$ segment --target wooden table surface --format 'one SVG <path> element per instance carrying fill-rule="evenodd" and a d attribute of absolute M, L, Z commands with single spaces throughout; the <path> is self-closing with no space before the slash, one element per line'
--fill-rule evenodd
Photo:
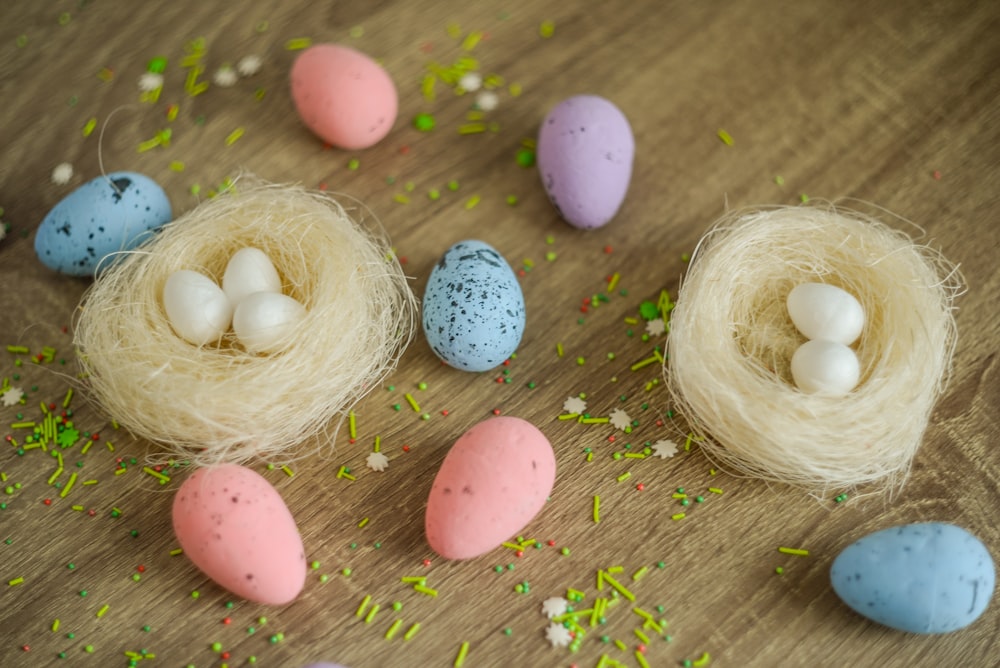
<path fill-rule="evenodd" d="M 419 334 L 388 381 L 355 407 L 359 439 L 351 445 L 345 430 L 320 454 L 294 462 L 294 476 L 257 466 L 280 491 L 298 522 L 310 561 L 318 562 L 298 600 L 280 609 L 239 601 L 206 579 L 176 549 L 168 511 L 183 471 L 164 487 L 141 469 L 149 445 L 116 430 L 78 395 L 70 400 L 76 429 L 100 436 L 84 455 L 81 441 L 63 452 L 65 471 L 39 449 L 1 448 L 0 573 L 0 666 L 129 665 L 128 651 L 155 653 L 155 666 L 298 666 L 323 659 L 353 666 L 450 666 L 468 641 L 467 666 L 597 665 L 602 654 L 633 667 L 641 620 L 624 605 L 608 611 L 606 626 L 590 630 L 575 655 L 546 643 L 540 602 L 575 587 L 594 602 L 596 569 L 617 566 L 640 606 L 669 623 L 664 635 L 649 629 L 648 665 L 787 666 L 988 666 L 1000 663 L 1000 603 L 964 631 L 929 637 L 899 633 L 866 621 L 841 603 L 829 585 L 829 565 L 839 551 L 866 533 L 902 523 L 943 520 L 965 526 L 1000 556 L 1000 428 L 997 193 L 1000 157 L 1000 4 L 974 1 L 696 2 L 650 0 L 465 2 L 127 2 L 6 0 L 0 10 L 0 201 L 9 233 L 0 244 L 0 344 L 27 347 L 30 353 L 0 351 L 3 377 L 28 392 L 24 405 L 0 408 L 4 431 L 22 442 L 28 431 L 7 424 L 42 419 L 41 402 L 62 404 L 74 372 L 71 321 L 88 280 L 57 275 L 39 263 L 31 245 L 43 214 L 81 183 L 107 170 L 141 171 L 162 183 L 179 215 L 240 170 L 350 194 L 370 206 L 393 239 L 418 297 L 437 258 L 456 240 L 479 237 L 495 246 L 523 276 L 528 322 L 516 359 L 506 370 L 474 374 L 443 368 Z M 969 290 L 958 302 L 959 339 L 951 383 L 933 413 L 908 484 L 898 496 L 820 503 L 796 489 L 716 473 L 696 445 L 672 459 L 614 460 L 611 453 L 685 433 L 681 415 L 672 419 L 659 366 L 629 370 L 663 341 L 625 323 L 665 288 L 675 297 L 686 254 L 727 206 L 798 204 L 803 197 L 868 201 L 921 225 L 929 242 L 962 268 Z M 560 467 L 551 501 L 522 534 L 543 544 L 518 556 L 506 547 L 464 563 L 434 556 L 423 537 L 423 511 L 434 473 L 457 436 L 495 411 L 531 420 L 551 439 Z M 604 229 L 584 233 L 563 223 L 547 200 L 535 169 L 518 166 L 517 153 L 555 103 L 578 92 L 603 95 L 618 104 L 632 124 L 638 146 L 629 194 L 617 217 Z M 298 121 L 288 89 L 290 39 L 347 43 L 382 61 L 400 90 L 400 114 L 388 138 L 366 151 L 327 149 Z M 477 58 L 483 73 L 503 76 L 493 132 L 460 135 L 472 100 L 438 83 L 436 100 L 425 100 L 420 87 L 430 62 L 449 65 L 465 55 Z M 203 78 L 251 53 L 263 58 L 259 74 L 191 97 L 185 91 L 184 47 L 204 38 Z M 565 398 L 583 392 L 595 416 L 621 407 L 641 423 L 632 433 L 557 419 Z M 137 81 L 156 55 L 169 60 L 159 101 L 141 101 Z M 391 464 L 382 474 L 363 466 L 376 434 Z M 436 599 L 414 591 L 399 578 L 419 575 L 440 592 Z M 382 609 L 369 624 L 354 614 L 366 594 Z M 435 115 L 436 130 L 419 134 L 410 123 L 419 111 Z M 64 161 L 74 166 L 69 184 L 53 184 L 51 170 Z M 169 127 L 170 143 L 141 153 L 136 147 Z M 685 508 L 672 495 L 680 486 L 706 498 Z M 609 300 L 583 314 L 580 304 L 597 293 Z M 593 494 L 603 498 L 600 524 L 590 517 Z M 778 546 L 808 548 L 808 558 L 780 554 Z M 407 391 L 419 401 L 425 420 L 403 401 Z M 356 472 L 355 483 L 334 475 L 342 464 Z M 404 622 L 395 639 L 383 638 L 395 618 Z M 51 361 L 32 361 L 47 346 L 56 349 Z M 400 637 L 416 621 L 422 626 L 410 641 Z M 605 281 L 617 271 L 622 278 L 612 293 Z M 71 470 L 80 481 L 64 495 Z"/>

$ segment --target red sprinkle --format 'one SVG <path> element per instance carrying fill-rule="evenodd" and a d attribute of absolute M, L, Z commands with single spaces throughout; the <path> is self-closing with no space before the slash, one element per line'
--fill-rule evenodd
<path fill-rule="evenodd" d="M 547 545 L 551 546 L 555 546 L 556 545 L 556 541 L 552 540 L 548 540 L 547 543 Z"/>
<path fill-rule="evenodd" d="M 496 408 L 492 410 L 493 415 L 498 416 L 499 416 L 501 412 L 500 409 Z"/>
<path fill-rule="evenodd" d="M 224 660 L 228 660 L 230 657 L 230 652 L 226 651 L 226 652 L 221 653 L 220 657 Z"/>
<path fill-rule="evenodd" d="M 230 617 L 227 617 L 223 619 L 222 622 L 224 625 L 228 625 L 231 624 L 231 620 L 232 621 Z"/>
<path fill-rule="evenodd" d="M 613 250 L 612 246 L 608 245 L 604 247 L 604 253 L 608 254 L 612 254 Z"/>
<path fill-rule="evenodd" d="M 936 169 L 933 173 L 933 178 L 936 180 L 940 180 L 942 176 L 940 171 Z"/>
<path fill-rule="evenodd" d="M 45 505 L 49 506 L 52 504 L 52 500 L 50 498 L 46 498 L 43 502 Z"/>
<path fill-rule="evenodd" d="M 409 452 L 410 450 L 410 446 L 408 445 L 404 445 L 403 444 L 402 449 L 405 452 Z"/>
<path fill-rule="evenodd" d="M 446 409 L 441 411 L 441 415 L 443 416 L 447 416 L 449 415 L 449 411 Z"/>
<path fill-rule="evenodd" d="M 645 487 L 644 483 L 639 483 L 635 486 L 638 491 L 642 491 L 646 488 Z"/>
<path fill-rule="evenodd" d="M 645 653 L 647 649 L 646 645 L 642 644 L 638 644 L 637 651 L 644 654 Z"/>
<path fill-rule="evenodd" d="M 432 562 L 428 559 L 424 559 L 422 563 L 424 567 L 430 567 Z"/>
<path fill-rule="evenodd" d="M 522 550 L 517 550 L 515 553 L 516 557 L 520 558 L 523 557 L 524 553 Z"/>
<path fill-rule="evenodd" d="M 610 442 L 614 442 L 616 438 L 614 435 L 612 435 L 608 437 L 608 441 Z"/>
<path fill-rule="evenodd" d="M 140 564 L 137 568 L 137 571 L 141 573 L 144 572 L 145 572 L 145 566 Z"/>

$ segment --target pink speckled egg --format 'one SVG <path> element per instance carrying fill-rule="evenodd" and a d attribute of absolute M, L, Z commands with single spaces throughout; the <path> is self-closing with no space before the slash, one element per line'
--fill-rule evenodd
<path fill-rule="evenodd" d="M 425 526 L 428 543 L 435 552 L 448 559 L 469 559 L 486 553 L 521 531 L 544 506 L 554 484 L 556 469 L 555 455 L 547 438 L 532 424 L 516 417 L 495 417 L 477 424 L 459 438 L 447 455 L 434 481 L 428 500 Z"/>
<path fill-rule="evenodd" d="M 397 90 L 387 72 L 367 55 L 348 47 L 331 44 L 317 44 L 303 51 L 296 59 L 291 70 L 291 86 L 294 103 L 303 122 L 316 134 L 331 145 L 350 150 L 370 147 L 386 136 L 391 129 L 397 114 L 398 104 Z"/>
<path fill-rule="evenodd" d="M 175 497 L 172 510 L 173 528 L 185 555 L 212 580 L 229 591 L 248 600 L 271 605 L 284 605 L 294 600 L 303 588 L 306 574 L 306 563 L 303 545 L 293 517 L 279 494 L 269 482 L 251 469 L 232 464 L 198 470 L 182 484 Z"/>
<path fill-rule="evenodd" d="M 551 110 L 542 123 L 537 144 L 537 163 L 545 191 L 558 212 L 569 224 L 582 229 L 592 229 L 608 224 L 623 203 L 630 182 L 635 146 L 631 128 L 625 115 L 610 101 L 594 95 L 578 95 L 564 100 Z"/>

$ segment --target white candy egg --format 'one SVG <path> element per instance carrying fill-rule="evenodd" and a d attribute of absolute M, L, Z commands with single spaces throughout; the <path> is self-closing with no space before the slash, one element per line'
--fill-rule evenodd
<path fill-rule="evenodd" d="M 233 318 L 233 329 L 238 339 L 248 351 L 268 353 L 279 351 L 307 313 L 305 307 L 295 299 L 281 293 L 257 292 L 246 297 L 237 305 Z"/>
<path fill-rule="evenodd" d="M 266 253 L 257 248 L 251 247 L 246 247 L 235 253 L 230 260 L 223 275 L 222 288 L 235 308 L 244 298 L 251 294 L 259 292 L 281 293 L 282 289 L 281 280 L 272 262 Z"/>
<path fill-rule="evenodd" d="M 176 334 L 191 343 L 200 346 L 217 341 L 229 328 L 233 312 L 233 308 L 228 297 L 214 280 L 196 271 L 188 270 L 178 270 L 168 277 L 163 290 L 163 304 L 169 321 Z"/>
<path fill-rule="evenodd" d="M 846 395 L 857 385 L 860 377 L 860 366 L 858 358 L 852 349 L 841 343 L 823 340 L 810 340 L 800 346 L 793 355 L 791 362 L 791 370 L 796 387 L 809 394 L 818 393 L 836 396 Z"/>
<path fill-rule="evenodd" d="M 849 293 L 835 286 L 821 283 L 803 283 L 796 286 L 787 296 L 787 308 L 790 316 L 797 329 L 808 338 L 839 342 L 845 345 L 850 345 L 859 337 L 864 326 L 865 316 L 864 311 L 859 301 Z"/>

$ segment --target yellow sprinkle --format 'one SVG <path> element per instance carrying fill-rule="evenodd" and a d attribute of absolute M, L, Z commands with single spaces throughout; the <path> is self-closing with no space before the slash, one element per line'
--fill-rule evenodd
<path fill-rule="evenodd" d="M 463 42 L 462 47 L 464 51 L 470 51 L 474 49 L 477 45 L 481 39 L 483 35 L 479 32 L 471 32 L 466 37 Z"/>
<path fill-rule="evenodd" d="M 458 23 L 450 23 L 446 28 L 447 34 L 451 37 L 457 39 L 461 33 L 461 29 Z"/>
<path fill-rule="evenodd" d="M 709 492 L 717 494 L 723 494 L 723 490 L 719 488 L 711 487 L 709 487 L 708 490 Z"/>
<path fill-rule="evenodd" d="M 466 202 L 464 206 L 466 210 L 470 210 L 476 206 L 481 200 L 481 197 L 478 195 L 472 195 Z"/>
<path fill-rule="evenodd" d="M 630 317 L 625 317 L 623 321 L 627 324 L 633 325 L 638 324 L 638 320 L 636 318 Z"/>
<path fill-rule="evenodd" d="M 170 478 L 163 474 L 150 467 L 146 466 L 143 469 L 144 472 L 153 477 L 163 482 L 169 482 Z"/>
<path fill-rule="evenodd" d="M 599 523 L 600 519 L 600 513 L 599 515 L 600 507 L 600 498 L 598 494 L 593 497 L 593 520 L 594 524 Z"/>
<path fill-rule="evenodd" d="M 627 471 L 616 478 L 617 482 L 621 483 L 631 477 L 631 473 Z"/>
<path fill-rule="evenodd" d="M 636 453 L 628 452 L 630 453 L 625 453 L 624 457 L 632 459 L 643 459 L 647 456 L 642 453 Z"/>
<path fill-rule="evenodd" d="M 244 128 L 238 127 L 230 133 L 227 137 L 225 141 L 226 145 L 229 146 L 236 142 L 243 136 L 244 132 Z"/>
<path fill-rule="evenodd" d="M 409 584 L 416 583 L 422 585 L 426 584 L 426 577 L 422 576 L 401 576 L 401 582 Z"/>
<path fill-rule="evenodd" d="M 52 623 L 51 627 L 51 631 L 54 632 L 58 631 L 58 630 L 60 626 L 60 621 L 57 617 Z"/>
<path fill-rule="evenodd" d="M 487 127 L 485 123 L 477 122 L 479 123 L 469 123 L 459 126 L 458 133 L 462 135 L 481 133 L 486 131 Z"/>
<path fill-rule="evenodd" d="M 106 441 L 106 446 L 109 451 L 114 452 L 115 449 L 113 444 L 109 441 Z"/>
<path fill-rule="evenodd" d="M 35 427 L 36 423 L 32 421 L 28 422 L 23 422 L 11 423 L 10 428 L 14 429 L 31 428 Z"/>
<path fill-rule="evenodd" d="M 546 20 L 541 23 L 539 29 L 539 33 L 541 37 L 545 39 L 549 38 L 553 36 L 555 30 L 555 26 L 554 22 L 550 20 Z"/>
<path fill-rule="evenodd" d="M 117 470 L 116 468 L 114 475 L 118 476 L 119 475 L 126 473 L 127 469 L 125 468 L 118 468 Z"/>
<path fill-rule="evenodd" d="M 405 393 L 404 397 L 408 403 L 415 412 L 420 412 L 420 406 L 414 398 L 410 393 Z"/>
<path fill-rule="evenodd" d="M 178 548 L 171 550 L 169 553 L 170 556 L 178 556 L 182 554 L 183 554 L 183 552 L 182 548 Z"/>
<path fill-rule="evenodd" d="M 427 101 L 435 101 L 435 87 L 436 77 L 432 74 L 426 74 L 423 79 L 421 88 L 423 96 Z"/>
<path fill-rule="evenodd" d="M 175 172 L 180 172 L 184 171 L 185 167 L 185 163 L 180 161 L 172 161 L 169 166 L 170 169 Z"/>
<path fill-rule="evenodd" d="M 604 586 L 604 579 L 602 570 L 598 570 L 596 574 L 596 589 L 603 590 Z"/>
<path fill-rule="evenodd" d="M 308 48 L 312 43 L 311 38 L 305 37 L 300 38 L 295 38 L 288 40 L 285 44 L 285 50 L 302 50 Z"/>
<path fill-rule="evenodd" d="M 658 360 L 656 355 L 639 361 L 633 364 L 630 368 L 632 371 L 636 371 L 649 365 L 663 360 Z"/>
<path fill-rule="evenodd" d="M 40 407 L 42 411 L 45 415 L 49 415 L 50 414 L 49 410 L 47 406 L 44 402 L 40 402 Z"/>
<path fill-rule="evenodd" d="M 23 583 L 25 578 L 21 577 L 17 577 L 8 581 L 8 585 L 11 586 L 15 586 Z"/>
<path fill-rule="evenodd" d="M 687 494 L 683 493 L 673 493 L 671 498 L 678 499 L 683 499 L 687 498 Z"/>
<path fill-rule="evenodd" d="M 638 663 L 641 668 L 650 668 L 650 665 L 643 654 L 643 653 L 638 650 L 635 650 L 634 654 Z M 637 629 L 636 632 L 638 634 L 640 633 Z"/>
<path fill-rule="evenodd" d="M 608 290 L 609 292 L 613 291 L 619 282 L 620 276 L 618 272 L 615 272 L 612 276 L 608 284 Z"/>
<path fill-rule="evenodd" d="M 520 83 L 514 82 L 509 85 L 508 88 L 509 93 L 512 97 L 516 97 L 520 96 L 523 91 L 523 87 Z"/>
<path fill-rule="evenodd" d="M 586 461 L 588 462 L 592 462 L 594 454 L 593 451 L 587 453 Z"/>
<path fill-rule="evenodd" d="M 391 639 L 395 634 L 403 623 L 402 619 L 397 618 L 385 633 L 385 639 Z"/>
<path fill-rule="evenodd" d="M 594 417 L 590 418 L 583 418 L 579 421 L 584 424 L 605 424 L 610 422 L 610 418 L 606 417 Z"/>
<path fill-rule="evenodd" d="M 563 343 L 557 343 L 556 348 L 557 356 L 559 357 L 563 357 L 564 353 Z"/>
<path fill-rule="evenodd" d="M 708 665 L 710 660 L 710 656 L 708 652 L 704 652 L 702 656 L 698 659 L 692 662 L 692 665 L 700 668 L 702 666 Z"/>
<path fill-rule="evenodd" d="M 611 574 L 615 574 L 620 573 L 624 571 L 624 567 L 622 566 L 613 566 L 606 569 L 607 573 Z"/>
<path fill-rule="evenodd" d="M 615 640 L 614 643 L 621 651 L 627 651 L 627 647 L 625 643 L 620 640 Z"/>
<path fill-rule="evenodd" d="M 172 122 L 172 121 L 176 120 L 179 110 L 178 105 L 173 104 L 168 107 L 167 117 L 168 121 Z"/>
<path fill-rule="evenodd" d="M 469 649 L 469 642 L 463 642 L 460 647 L 458 654 L 455 659 L 454 664 L 453 663 L 454 668 L 460 668 L 464 663 L 468 653 Z"/>
<path fill-rule="evenodd" d="M 289 477 L 294 477 L 294 472 L 286 465 L 282 465 L 281 470 Z"/>
<path fill-rule="evenodd" d="M 87 122 L 83 128 L 82 133 L 84 137 L 90 136 L 96 127 L 97 123 L 97 119 L 92 116 Z"/>
<path fill-rule="evenodd" d="M 418 585 L 414 585 L 413 589 L 418 592 L 432 597 L 437 597 L 438 591 L 434 589 L 425 586 L 421 584 L 416 584 Z"/>
<path fill-rule="evenodd" d="M 70 476 L 65 487 L 61 490 L 60 495 L 61 498 L 65 498 L 72 488 L 77 478 L 78 473 L 73 472 Z"/>
<path fill-rule="evenodd" d="M 73 396 L 74 389 L 69 388 L 66 394 L 62 404 L 63 408 L 67 408 Z"/>
<path fill-rule="evenodd" d="M 357 435 L 356 426 L 356 417 L 354 412 L 350 410 L 349 415 L 349 433 L 351 439 L 355 439 Z"/>
<path fill-rule="evenodd" d="M 568 413 L 566 414 L 561 414 L 556 417 L 560 420 L 568 420 L 580 418 L 580 414 L 576 413 Z"/>
<path fill-rule="evenodd" d="M 63 472 L 63 468 L 59 466 L 50 477 L 46 483 L 51 486 L 54 482 L 61 474 Z"/>
<path fill-rule="evenodd" d="M 372 605 L 366 616 L 364 620 L 366 624 L 371 622 L 379 611 L 380 605 L 376 603 Z"/>
<path fill-rule="evenodd" d="M 193 97 L 198 95 L 202 93 L 207 90 L 209 86 L 208 82 L 201 82 L 189 89 L 189 94 Z"/>
<path fill-rule="evenodd" d="M 734 141 L 730 134 L 721 128 L 717 133 L 719 139 L 729 146 L 733 146 Z"/>
<path fill-rule="evenodd" d="M 805 549 L 801 549 L 784 547 L 779 547 L 778 550 L 780 552 L 786 554 L 798 556 L 809 556 L 809 551 Z"/>
<path fill-rule="evenodd" d="M 604 577 L 608 584 L 618 591 L 619 593 L 631 602 L 635 602 L 635 596 L 632 592 L 622 585 L 614 578 L 610 575 L 606 573 Z"/>
<path fill-rule="evenodd" d="M 363 528 L 367 525 L 369 521 L 369 517 L 365 517 L 357 524 L 358 528 Z"/>
<path fill-rule="evenodd" d="M 103 617 L 108 610 L 110 605 L 106 604 L 100 608 L 96 613 L 96 617 L 100 618 Z"/>
<path fill-rule="evenodd" d="M 671 515 L 671 519 L 676 521 L 684 519 L 686 515 L 685 513 L 681 512 L 682 513 L 678 513 Z"/>
<path fill-rule="evenodd" d="M 407 204 L 410 202 L 410 198 L 406 195 L 402 193 L 397 193 L 399 194 L 394 195 L 394 200 L 398 203 L 403 204 Z"/>
<path fill-rule="evenodd" d="M 644 643 L 648 644 L 650 641 L 648 636 L 639 629 L 634 629 L 634 633 L 638 639 Z"/>
<path fill-rule="evenodd" d="M 403 636 L 404 640 L 409 640 L 413 638 L 420 629 L 421 625 L 418 621 L 412 625 Z"/>
<path fill-rule="evenodd" d="M 83 455 L 87 454 L 87 453 L 94 442 L 95 441 L 89 440 L 88 440 L 86 444 L 81 448 L 81 455 Z"/>
<path fill-rule="evenodd" d="M 647 573 L 648 569 L 648 566 L 643 566 L 634 573 L 633 572 L 632 579 L 633 581 L 637 581 L 643 577 Z"/>
<path fill-rule="evenodd" d="M 98 484 L 100 482 L 96 479 L 91 479 L 89 480 L 83 481 L 82 484 L 86 486 Z"/>
<path fill-rule="evenodd" d="M 137 148 L 137 153 L 142 153 L 152 149 L 160 145 L 162 140 L 158 136 L 140 143 Z"/>

